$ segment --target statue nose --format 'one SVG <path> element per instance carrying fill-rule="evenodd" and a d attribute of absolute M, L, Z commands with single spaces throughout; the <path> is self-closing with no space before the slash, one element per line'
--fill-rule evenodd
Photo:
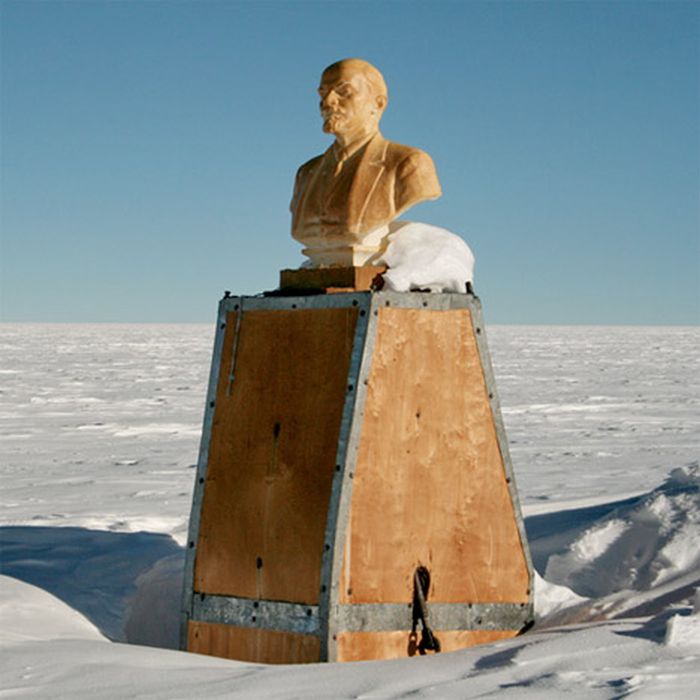
<path fill-rule="evenodd" d="M 337 105 L 339 100 L 337 95 L 332 91 L 328 92 L 323 98 L 321 102 L 322 107 L 332 107 Z"/>

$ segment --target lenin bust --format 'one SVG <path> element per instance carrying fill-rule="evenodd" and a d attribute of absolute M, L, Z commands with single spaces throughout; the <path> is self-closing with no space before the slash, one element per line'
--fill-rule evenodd
<path fill-rule="evenodd" d="M 379 122 L 388 102 L 387 88 L 381 73 L 368 62 L 358 59 L 346 59 L 331 65 L 323 72 L 319 89 L 323 131 L 335 135 L 335 141 L 325 153 L 310 160 L 298 169 L 291 206 L 293 238 L 302 243 L 311 267 L 371 265 L 384 249 L 391 222 L 412 206 L 422 201 L 439 197 L 441 190 L 432 159 L 422 150 L 386 141 L 379 131 Z"/>

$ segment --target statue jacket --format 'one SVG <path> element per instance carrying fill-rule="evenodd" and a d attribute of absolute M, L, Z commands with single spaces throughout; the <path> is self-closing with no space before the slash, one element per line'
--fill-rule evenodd
<path fill-rule="evenodd" d="M 441 190 L 433 162 L 429 155 L 421 150 L 388 141 L 378 132 L 367 143 L 339 166 L 333 145 L 323 154 L 312 159 L 300 167 L 297 174 L 291 207 L 292 217 L 292 236 L 298 240 L 344 234 L 363 235 L 389 223 L 418 202 L 439 197 Z"/>

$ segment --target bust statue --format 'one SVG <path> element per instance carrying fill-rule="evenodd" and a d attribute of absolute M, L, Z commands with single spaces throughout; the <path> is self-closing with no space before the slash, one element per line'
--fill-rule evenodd
<path fill-rule="evenodd" d="M 440 197 L 441 190 L 433 162 L 429 155 L 421 150 L 388 141 L 379 133 L 379 122 L 388 102 L 387 88 L 382 75 L 374 66 L 363 60 L 352 58 L 334 63 L 323 71 L 319 90 L 323 131 L 335 135 L 335 141 L 326 152 L 302 165 L 298 170 L 291 205 L 293 238 L 305 246 L 302 252 L 307 256 L 311 267 L 334 266 L 352 267 L 370 265 L 382 252 L 391 222 L 412 206 L 422 201 Z"/>

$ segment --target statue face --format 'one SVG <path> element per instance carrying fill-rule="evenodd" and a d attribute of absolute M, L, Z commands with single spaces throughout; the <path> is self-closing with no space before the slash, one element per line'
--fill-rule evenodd
<path fill-rule="evenodd" d="M 321 115 L 323 119 L 323 132 L 344 136 L 349 136 L 376 128 L 381 114 L 377 98 L 373 93 L 369 82 L 358 68 L 342 64 L 328 69 L 323 73 L 319 90 Z"/>

